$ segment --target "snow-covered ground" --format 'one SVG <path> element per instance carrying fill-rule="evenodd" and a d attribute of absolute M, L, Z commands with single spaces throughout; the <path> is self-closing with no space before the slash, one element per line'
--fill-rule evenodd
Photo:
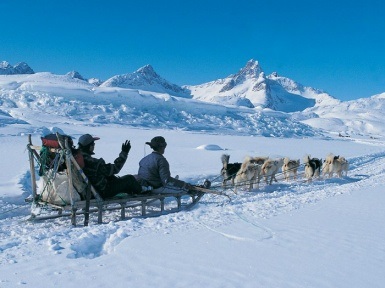
<path fill-rule="evenodd" d="M 152 92 L 122 88 L 98 87 L 64 76 L 41 73 L 29 76 L 0 76 L 0 258 L 0 287 L 278 287 L 385 287 L 385 217 L 384 202 L 385 166 L 384 121 L 382 115 L 385 107 L 383 94 L 335 106 L 327 106 L 293 114 L 276 111 L 219 105 Z M 120 175 L 137 173 L 139 160 L 151 151 L 145 142 L 158 135 L 164 136 L 168 144 L 165 155 L 171 166 L 172 173 L 193 184 L 200 184 L 207 178 L 217 185 L 220 181 L 221 155 L 225 153 L 231 155 L 230 162 L 240 162 L 247 156 L 289 157 L 302 160 L 305 155 L 324 159 L 330 153 L 347 157 L 350 164 L 348 175 L 342 178 L 322 178 L 309 183 L 302 179 L 286 182 L 278 175 L 278 182 L 269 186 L 262 184 L 258 190 L 233 192 L 229 189 L 225 191 L 232 199 L 207 193 L 192 210 L 146 218 L 138 216 L 119 222 L 120 211 L 105 213 L 103 225 L 98 225 L 96 215 L 92 215 L 89 227 L 84 227 L 80 216 L 77 227 L 72 227 L 69 218 L 60 218 L 37 222 L 28 221 L 31 207 L 23 200 L 32 193 L 27 149 L 27 135 L 32 134 L 33 143 L 40 144 L 40 137 L 57 128 L 74 137 L 76 142 L 80 135 L 87 133 L 102 137 L 96 144 L 96 155 L 111 163 L 118 154 L 123 140 L 130 139 L 132 146 L 128 160 Z M 140 215 L 135 209 L 132 215 Z"/>
<path fill-rule="evenodd" d="M 27 221 L 30 207 L 22 201 L 30 192 L 29 162 L 26 150 L 27 135 L 19 135 L 19 125 L 1 128 L 0 154 L 2 165 L 0 199 L 0 287 L 89 287 L 305 287 L 383 287 L 385 281 L 384 208 L 385 197 L 383 190 L 385 179 L 385 145 L 377 140 L 304 138 L 294 139 L 216 135 L 178 131 L 137 129 L 111 125 L 96 127 L 63 124 L 60 128 L 76 137 L 87 132 L 101 137 L 96 146 L 96 155 L 113 162 L 124 139 L 130 139 L 133 147 L 126 165 L 121 173 L 136 173 L 139 161 L 149 150 L 143 143 L 157 135 L 163 135 L 169 144 L 165 155 L 171 164 L 172 172 L 193 183 L 201 183 L 204 178 L 215 180 L 221 167 L 220 158 L 222 153 L 229 153 L 233 162 L 242 160 L 247 155 L 285 156 L 302 159 L 305 154 L 323 158 L 330 152 L 346 156 L 351 164 L 348 176 L 341 179 L 323 179 L 309 183 L 298 181 L 283 182 L 281 175 L 278 182 L 270 186 L 261 185 L 260 189 L 249 192 L 242 191 L 236 195 L 229 190 L 232 200 L 217 195 L 206 195 L 192 210 L 149 218 L 139 217 L 119 222 L 119 212 L 106 213 L 103 225 L 97 225 L 93 214 L 90 226 L 71 227 L 70 219 L 64 218 L 34 223 Z M 34 134 L 33 143 L 39 143 L 39 136 Z M 224 150 L 212 149 L 216 145 Z"/>

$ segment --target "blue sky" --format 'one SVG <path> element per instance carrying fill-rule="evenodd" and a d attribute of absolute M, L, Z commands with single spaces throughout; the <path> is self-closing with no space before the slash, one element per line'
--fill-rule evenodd
<path fill-rule="evenodd" d="M 13 65 L 22 61 L 27 62 L 35 72 L 48 71 L 57 74 L 64 74 L 74 69 L 87 78 L 95 77 L 105 80 L 115 75 L 130 73 L 149 63 L 160 76 L 177 85 L 196 85 L 222 78 L 235 73 L 251 59 L 258 60 L 265 73 L 277 72 L 282 76 L 288 77 L 304 85 L 324 90 L 338 99 L 347 100 L 371 96 L 385 91 L 385 5 L 383 0 L 351 1 L 291 1 L 223 0 L 219 1 L 201 0 L 171 0 L 103 1 L 1 0 L 0 5 L 0 61 L 7 61 Z"/>

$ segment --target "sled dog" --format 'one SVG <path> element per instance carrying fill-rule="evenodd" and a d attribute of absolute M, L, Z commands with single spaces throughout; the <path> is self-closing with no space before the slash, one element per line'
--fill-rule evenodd
<path fill-rule="evenodd" d="M 283 158 L 275 160 L 272 159 L 269 159 L 265 161 L 261 168 L 262 172 L 262 175 L 264 175 L 265 181 L 267 184 L 271 185 L 273 180 L 276 182 L 277 182 L 275 175 L 282 166 L 283 164 Z"/>
<path fill-rule="evenodd" d="M 288 181 L 289 181 L 291 173 L 292 175 L 293 173 L 293 179 L 297 179 L 297 171 L 300 165 L 300 160 L 291 160 L 287 157 L 285 157 L 283 162 L 282 171 L 284 175 L 285 180 Z"/>
<path fill-rule="evenodd" d="M 246 157 L 242 164 L 240 169 L 236 175 L 235 180 L 235 192 L 237 192 L 237 188 L 241 186 L 246 186 L 248 183 L 248 191 L 251 191 L 254 187 L 253 183 L 254 184 L 256 184 L 256 188 L 259 189 L 259 185 L 261 176 L 261 167 L 262 165 L 257 163 L 257 162 L 256 160 L 255 162 L 253 157 L 247 156 L 249 157 Z"/>
<path fill-rule="evenodd" d="M 221 174 L 223 178 L 222 186 L 225 187 L 226 187 L 226 182 L 230 180 L 233 186 L 234 184 L 234 182 L 237 172 L 240 170 L 242 163 L 237 163 L 239 162 L 233 163 L 229 163 L 230 155 L 224 154 L 221 157 L 221 159 L 223 166 L 221 170 Z"/>
<path fill-rule="evenodd" d="M 308 155 L 304 158 L 305 170 L 305 179 L 306 177 L 308 181 L 310 181 L 315 177 L 319 178 L 321 173 L 322 161 L 322 159 L 314 158 L 310 158 L 310 155 Z"/>
<path fill-rule="evenodd" d="M 333 177 L 334 172 L 337 176 L 337 177 L 341 178 L 343 174 L 347 175 L 348 167 L 349 169 L 349 164 L 345 157 L 341 156 L 334 156 L 331 152 L 326 158 L 324 163 L 323 166 L 323 175 L 328 175 L 329 178 Z"/>

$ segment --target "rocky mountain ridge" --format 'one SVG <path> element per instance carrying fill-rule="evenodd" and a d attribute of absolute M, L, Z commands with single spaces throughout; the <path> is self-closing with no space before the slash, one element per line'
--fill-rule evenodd
<path fill-rule="evenodd" d="M 0 64 L 0 75 L 6 75 L 25 74 L 34 74 L 35 72 L 29 67 L 27 63 L 23 62 L 20 62 L 13 66 L 9 63 L 6 61 L 1 61 Z"/>
<path fill-rule="evenodd" d="M 292 112 L 301 111 L 310 107 L 328 104 L 338 104 L 339 100 L 320 90 L 305 86 L 288 78 L 279 76 L 276 72 L 266 76 L 258 62 L 252 59 L 247 62 L 247 63 L 238 73 L 230 75 L 225 78 L 194 86 L 183 86 L 190 91 L 194 99 L 226 105 L 234 105 L 250 107 L 271 108 L 269 109 L 287 112 Z"/>
<path fill-rule="evenodd" d="M 171 95 L 186 98 L 191 98 L 191 96 L 187 90 L 175 84 L 173 84 L 163 78 L 157 74 L 151 65 L 147 65 L 142 67 L 135 72 L 121 75 L 117 75 L 107 80 L 100 85 L 100 87 L 116 87 L 134 89 L 144 90 L 154 92 L 163 93 L 167 93 Z"/>

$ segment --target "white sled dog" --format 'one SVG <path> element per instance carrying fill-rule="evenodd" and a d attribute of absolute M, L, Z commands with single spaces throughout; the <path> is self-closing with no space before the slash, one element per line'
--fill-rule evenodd
<path fill-rule="evenodd" d="M 277 182 L 275 175 L 279 170 L 279 168 L 281 168 L 283 164 L 284 159 L 282 158 L 280 159 L 275 159 L 277 160 L 270 159 L 266 160 L 262 166 L 261 168 L 262 172 L 262 176 L 263 174 L 265 178 L 265 182 L 270 185 L 271 185 L 273 180 L 276 182 Z"/>
<path fill-rule="evenodd" d="M 329 178 L 333 177 L 333 174 L 336 173 L 337 177 L 341 178 L 343 174 L 347 175 L 348 167 L 349 169 L 349 164 L 345 157 L 341 156 L 334 156 L 331 152 L 326 158 L 326 159 L 323 165 L 323 176 L 328 175 Z"/>
<path fill-rule="evenodd" d="M 254 157 L 247 156 L 243 162 L 240 169 L 236 175 L 235 180 L 235 192 L 237 192 L 237 188 L 241 186 L 246 186 L 248 183 L 248 191 L 250 191 L 254 188 L 254 184 L 256 184 L 256 188 L 259 189 L 259 185 L 261 177 L 261 168 L 262 164 L 258 164 L 258 160 L 257 162 Z"/>
<path fill-rule="evenodd" d="M 319 178 L 321 173 L 322 161 L 322 159 L 314 158 L 310 158 L 310 155 L 306 155 L 303 160 L 304 160 L 305 168 L 305 178 L 309 181 L 310 181 L 315 177 Z"/>
<path fill-rule="evenodd" d="M 293 173 L 293 178 L 294 180 L 297 179 L 297 172 L 300 165 L 300 160 L 291 160 L 287 157 L 285 157 L 283 162 L 282 171 L 284 175 L 285 180 L 288 181 L 289 181 L 291 173 L 292 175 Z"/>

